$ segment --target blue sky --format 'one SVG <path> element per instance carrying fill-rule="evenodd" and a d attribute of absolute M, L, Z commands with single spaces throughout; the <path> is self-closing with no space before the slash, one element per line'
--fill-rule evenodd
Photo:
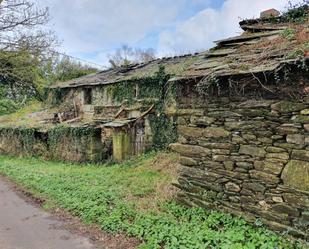
<path fill-rule="evenodd" d="M 249 18 L 258 17 L 261 11 L 271 8 L 282 10 L 287 4 L 287 0 L 38 0 L 42 6 L 49 6 L 52 19 L 49 27 L 55 31 L 62 43 L 60 50 L 64 53 L 103 65 L 108 65 L 108 55 L 113 53 L 118 48 L 125 44 L 135 48 L 154 48 L 158 57 L 205 50 L 213 46 L 214 40 L 240 34 L 238 23 L 242 18 Z M 293 3 L 301 0 L 292 0 Z"/>

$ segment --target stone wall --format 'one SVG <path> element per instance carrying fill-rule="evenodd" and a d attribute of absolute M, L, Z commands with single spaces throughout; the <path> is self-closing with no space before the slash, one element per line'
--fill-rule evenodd
<path fill-rule="evenodd" d="M 193 97 L 191 92 L 188 96 L 178 99 L 174 115 L 178 115 L 178 124 L 179 142 L 169 145 L 173 150 L 181 154 L 181 169 L 178 186 L 181 190 L 178 196 L 179 201 L 190 206 L 201 206 L 207 208 L 218 208 L 244 217 L 250 221 L 255 221 L 258 217 L 265 224 L 275 230 L 286 231 L 294 235 L 309 238 L 309 114 L 309 103 L 284 100 L 258 100 L 219 98 L 208 100 Z"/>
<path fill-rule="evenodd" d="M 15 156 L 44 156 L 47 152 L 47 143 L 45 139 L 45 134 L 39 132 L 34 129 L 19 128 L 0 128 L 0 154 L 3 154 Z"/>
<path fill-rule="evenodd" d="M 30 128 L 0 128 L 0 154 L 16 156 L 23 156 L 42 157 L 51 160 L 55 160 L 81 163 L 84 162 L 101 162 L 111 157 L 111 137 L 101 137 L 101 129 L 97 128 L 89 128 L 87 133 L 79 133 L 80 127 L 71 127 L 66 129 L 62 129 L 56 126 L 56 127 L 43 132 L 38 129 Z"/>
<path fill-rule="evenodd" d="M 89 132 L 75 132 L 81 128 L 77 127 L 71 127 L 70 132 L 66 132 L 62 129 L 56 129 L 48 134 L 50 138 L 49 141 L 48 139 L 50 159 L 64 161 L 80 163 L 87 162 L 102 162 L 110 158 L 111 144 L 110 142 L 111 138 L 107 137 L 101 137 L 101 129 L 97 128 L 88 128 L 87 131 Z M 51 135 L 57 138 L 55 141 L 52 141 Z"/>

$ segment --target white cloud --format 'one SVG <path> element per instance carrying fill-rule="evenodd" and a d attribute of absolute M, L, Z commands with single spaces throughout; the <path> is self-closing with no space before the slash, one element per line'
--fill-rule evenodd
<path fill-rule="evenodd" d="M 177 5 L 174 0 L 75 0 L 46 0 L 41 3 L 50 6 L 52 28 L 56 31 L 58 35 L 63 42 L 63 47 L 66 52 L 72 54 L 85 53 L 89 53 L 97 51 L 103 51 L 117 45 L 124 43 L 131 45 L 143 39 L 148 34 L 153 31 L 158 31 L 171 25 L 175 25 L 175 20 L 180 10 L 185 4 L 187 0 L 177 0 Z"/>
<path fill-rule="evenodd" d="M 171 53 L 177 53 L 192 52 L 209 48 L 213 46 L 213 41 L 219 39 L 235 35 L 241 31 L 237 24 L 241 19 L 248 18 L 255 18 L 259 17 L 260 12 L 267 9 L 274 8 L 282 11 L 287 4 L 287 1 L 281 0 L 226 0 L 220 9 L 217 10 L 209 8 L 202 10 L 190 19 L 178 24 L 174 31 L 165 31 L 161 32 L 158 48 L 159 54 L 161 56 Z M 296 3 L 300 0 L 292 0 Z"/>

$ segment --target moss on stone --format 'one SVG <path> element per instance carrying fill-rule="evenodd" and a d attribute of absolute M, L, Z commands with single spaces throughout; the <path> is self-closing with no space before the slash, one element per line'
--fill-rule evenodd
<path fill-rule="evenodd" d="M 295 188 L 295 189 L 309 192 L 309 161 L 291 160 L 285 167 L 282 174 L 282 179 L 285 185 Z"/>

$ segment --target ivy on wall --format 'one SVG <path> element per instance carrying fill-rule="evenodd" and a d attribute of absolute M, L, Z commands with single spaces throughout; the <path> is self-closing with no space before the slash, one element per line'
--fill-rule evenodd
<path fill-rule="evenodd" d="M 14 142 L 18 142 L 20 146 L 19 148 L 15 148 L 14 154 L 18 154 L 20 153 L 28 155 L 33 155 L 34 147 L 37 142 L 37 140 L 35 134 L 38 130 L 34 128 L 26 128 L 20 127 L 22 128 L 1 128 L 0 131 L 0 136 L 5 138 L 9 141 Z"/>
<path fill-rule="evenodd" d="M 0 143 L 0 149 L 5 153 L 17 155 L 36 156 L 43 156 L 46 158 L 51 159 L 62 160 L 64 154 L 66 159 L 73 161 L 87 161 L 90 157 L 94 161 L 99 161 L 104 155 L 104 149 L 96 150 L 96 143 L 101 140 L 94 140 L 94 138 L 100 138 L 100 129 L 91 126 L 83 127 L 71 127 L 63 125 L 59 125 L 45 132 L 42 132 L 35 128 L 20 128 L 16 127 L 12 128 L 0 128 L 0 138 L 4 141 L 2 145 Z M 79 160 L 75 159 L 79 158 Z"/>
<path fill-rule="evenodd" d="M 155 103 L 156 114 L 149 115 L 149 119 L 153 137 L 153 147 L 156 149 L 160 149 L 164 148 L 169 144 L 176 141 L 177 137 L 177 132 L 175 120 L 165 115 L 164 112 L 165 103 L 174 97 L 175 91 L 171 91 L 172 86 L 167 83 L 171 76 L 172 75 L 166 73 L 164 65 L 160 65 L 158 71 L 151 77 L 139 78 L 125 82 L 109 86 L 108 87 L 108 92 L 117 103 L 122 103 L 128 106 L 133 106 L 138 101 L 148 108 L 150 105 Z"/>

